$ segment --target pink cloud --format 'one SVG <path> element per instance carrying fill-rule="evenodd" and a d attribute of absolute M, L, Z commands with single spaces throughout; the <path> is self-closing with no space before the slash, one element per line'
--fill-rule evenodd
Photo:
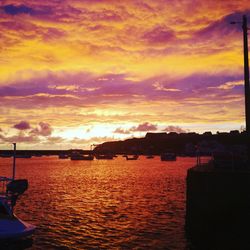
<path fill-rule="evenodd" d="M 134 126 L 128 129 L 124 129 L 120 127 L 115 129 L 113 132 L 113 133 L 122 134 L 131 134 L 133 132 L 139 132 L 156 131 L 157 129 L 157 125 L 152 124 L 148 122 L 144 122 L 146 123 L 139 124 L 138 126 Z"/>
<path fill-rule="evenodd" d="M 45 136 L 50 136 L 53 130 L 53 129 L 50 124 L 44 122 L 40 122 L 37 128 L 32 129 L 30 132 L 31 135 L 38 135 L 43 136 L 47 137 Z"/>
<path fill-rule="evenodd" d="M 14 129 L 15 127 L 18 131 L 19 130 L 18 134 L 12 135 L 8 134 L 7 130 L 3 131 L 5 130 L 0 129 L 1 135 L 0 133 L 0 137 L 1 141 L 8 143 L 16 142 L 19 143 L 39 143 L 46 138 L 48 142 L 58 142 L 62 141 L 64 139 L 59 140 L 61 139 L 57 137 L 49 137 L 52 133 L 53 129 L 50 124 L 44 122 L 40 122 L 36 128 L 32 128 L 29 123 L 29 122 L 25 121 L 21 121 L 13 126 Z"/>
<path fill-rule="evenodd" d="M 129 130 L 131 131 L 136 132 L 141 132 L 152 131 L 156 131 L 157 129 L 157 125 L 151 124 L 147 122 L 140 124 L 136 127 L 133 127 Z"/>

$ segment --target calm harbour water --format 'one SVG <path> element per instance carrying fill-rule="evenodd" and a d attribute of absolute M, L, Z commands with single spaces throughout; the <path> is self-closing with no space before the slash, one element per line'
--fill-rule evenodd
<path fill-rule="evenodd" d="M 37 226 L 37 230 L 34 236 L 32 246 L 28 249 L 179 249 L 189 249 L 189 244 L 185 236 L 184 226 L 185 216 L 185 181 L 187 169 L 196 164 L 196 158 L 178 157 L 176 162 L 161 162 L 159 156 L 149 160 L 142 156 L 137 161 L 128 161 L 120 156 L 112 160 L 74 161 L 67 159 L 60 159 L 54 157 L 34 157 L 30 159 L 17 159 L 17 167 L 16 172 L 17 178 L 27 178 L 29 182 L 29 190 L 18 200 L 15 212 L 18 217 Z M 1 158 L 0 165 L 0 176 L 6 175 L 11 176 L 11 158 Z"/>

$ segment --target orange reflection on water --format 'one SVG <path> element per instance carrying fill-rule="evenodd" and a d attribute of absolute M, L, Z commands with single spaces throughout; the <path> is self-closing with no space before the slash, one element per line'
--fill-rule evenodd
<path fill-rule="evenodd" d="M 29 179 L 29 191 L 19 200 L 15 213 L 25 220 L 37 225 L 38 229 L 34 237 L 34 247 L 48 248 L 55 247 L 66 247 L 73 249 L 97 247 L 102 248 L 113 248 L 172 247 L 183 249 L 187 243 L 184 234 L 185 196 L 185 186 L 186 170 L 195 164 L 196 158 L 182 158 L 178 157 L 176 162 L 161 162 L 159 156 L 149 160 L 142 156 L 137 161 L 127 161 L 121 156 L 113 160 L 73 161 L 67 159 L 61 160 L 56 157 L 34 157 L 30 159 L 17 159 L 17 177 Z M 1 163 L 1 168 L 6 174 L 10 165 L 10 159 L 4 159 Z"/>

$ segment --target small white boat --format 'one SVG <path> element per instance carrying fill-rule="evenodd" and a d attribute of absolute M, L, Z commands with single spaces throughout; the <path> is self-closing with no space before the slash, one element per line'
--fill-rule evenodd
<path fill-rule="evenodd" d="M 0 240 L 8 240 L 24 238 L 33 234 L 35 230 L 35 226 L 25 222 L 18 218 L 14 213 L 14 207 L 18 198 L 22 194 L 27 190 L 28 186 L 28 181 L 25 179 L 15 179 L 15 151 L 14 153 L 13 162 L 13 174 L 12 178 L 4 177 L 0 177 Z M 15 150 L 16 145 L 14 144 L 14 152 Z"/>

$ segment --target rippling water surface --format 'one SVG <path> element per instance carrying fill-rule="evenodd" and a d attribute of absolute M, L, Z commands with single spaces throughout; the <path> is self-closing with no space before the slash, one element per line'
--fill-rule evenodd
<path fill-rule="evenodd" d="M 27 178 L 29 182 L 29 189 L 18 201 L 15 212 L 20 218 L 37 226 L 37 230 L 33 238 L 32 249 L 169 249 L 187 249 L 188 244 L 185 235 L 184 228 L 185 206 L 185 181 L 187 169 L 195 165 L 195 158 L 178 157 L 176 162 L 161 162 L 159 156 L 149 160 L 142 156 L 137 161 L 127 161 L 120 156 L 112 160 L 76 161 L 54 157 L 34 157 L 30 159 L 17 159 L 16 178 Z M 11 159 L 2 158 L 0 164 L 0 175 L 11 175 Z"/>

